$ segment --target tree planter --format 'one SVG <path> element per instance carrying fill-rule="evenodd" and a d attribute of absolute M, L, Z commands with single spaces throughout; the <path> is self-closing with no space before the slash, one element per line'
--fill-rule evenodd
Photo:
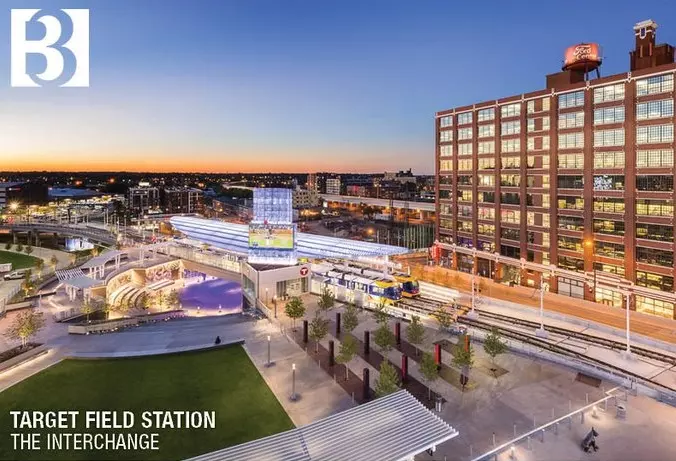
<path fill-rule="evenodd" d="M 49 350 L 48 346 L 36 343 L 29 343 L 23 347 L 19 346 L 4 352 L 0 353 L 0 373 L 8 370 L 37 357 L 47 353 Z"/>

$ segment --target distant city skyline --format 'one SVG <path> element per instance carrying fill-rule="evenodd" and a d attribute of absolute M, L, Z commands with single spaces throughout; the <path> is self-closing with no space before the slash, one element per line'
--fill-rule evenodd
<path fill-rule="evenodd" d="M 582 18 L 574 2 L 564 9 L 555 3 L 536 7 L 530 1 L 457 3 L 438 0 L 426 2 L 318 2 L 234 1 L 139 0 L 135 2 L 61 0 L 59 8 L 91 8 L 91 89 L 18 89 L 9 87 L 9 20 L 0 21 L 0 36 L 7 37 L 0 47 L 0 93 L 0 170 L 91 172 L 95 171 L 239 173 L 332 171 L 374 173 L 412 168 L 415 174 L 434 173 L 434 113 L 439 110 L 544 87 L 544 75 L 559 71 L 565 47 L 584 41 L 600 42 L 605 59 L 601 72 L 603 76 L 625 71 L 632 43 L 631 26 L 641 20 L 652 18 L 660 25 L 659 42 L 676 43 L 676 17 L 668 14 L 671 1 L 654 1 L 639 7 L 634 1 L 585 1 Z M 54 2 L 43 0 L 7 0 L 0 14 L 8 15 L 10 8 L 54 7 Z"/>

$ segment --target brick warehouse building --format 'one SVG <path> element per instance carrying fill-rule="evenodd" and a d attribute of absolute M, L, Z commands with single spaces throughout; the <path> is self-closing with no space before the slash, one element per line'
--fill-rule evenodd
<path fill-rule="evenodd" d="M 563 71 L 548 76 L 543 90 L 438 112 L 436 116 L 436 196 L 437 218 L 435 254 L 443 264 L 465 272 L 471 272 L 500 281 L 538 287 L 545 281 L 550 291 L 621 307 L 627 302 L 632 310 L 675 318 L 674 196 L 674 47 L 655 43 L 656 23 L 645 20 L 634 27 L 636 46 L 630 53 L 629 72 L 590 80 L 590 74 L 600 63 L 597 44 L 582 44 L 568 49 Z"/>

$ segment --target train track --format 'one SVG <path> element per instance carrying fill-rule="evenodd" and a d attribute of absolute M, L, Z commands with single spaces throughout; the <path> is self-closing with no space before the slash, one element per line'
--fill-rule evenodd
<path fill-rule="evenodd" d="M 552 326 L 545 324 L 545 329 L 551 333 L 560 335 L 575 339 L 613 350 L 624 350 L 626 347 L 626 343 L 581 332 L 564 328 Z M 480 309 L 475 308 L 475 312 L 479 313 L 480 316 L 512 324 L 535 329 L 540 327 L 540 323 L 528 320 L 517 318 Z M 672 355 L 637 346 L 632 345 L 631 350 L 638 355 L 672 365 L 676 365 L 676 358 Z M 458 318 L 467 319 L 463 316 Z"/>
<path fill-rule="evenodd" d="M 607 348 L 611 350 L 620 351 L 626 349 L 626 343 L 573 330 L 549 325 L 545 324 L 545 329 L 551 333 L 582 341 L 594 345 Z M 480 316 L 494 320 L 530 328 L 536 329 L 540 327 L 540 323 L 506 315 L 492 312 L 483 309 L 475 308 L 475 310 Z M 432 314 L 438 307 L 444 304 L 439 301 L 425 298 L 419 298 L 415 299 L 407 299 L 403 302 L 399 303 L 402 308 L 407 308 L 409 305 L 416 308 L 411 310 L 421 313 Z M 640 356 L 667 364 L 676 365 L 676 356 L 664 353 L 639 346 L 632 345 L 632 352 Z M 469 324 L 470 319 L 464 315 L 469 311 L 469 307 L 464 305 L 458 305 L 458 321 L 462 323 Z"/>
<path fill-rule="evenodd" d="M 497 327 L 502 336 L 508 338 L 533 345 L 557 354 L 576 359 L 580 361 L 599 366 L 613 373 L 633 379 L 639 382 L 648 384 L 655 388 L 665 390 L 674 393 L 676 389 L 670 387 L 661 383 L 595 358 L 580 353 L 556 343 L 552 343 L 544 339 L 532 336 L 529 334 L 503 327 L 499 327 L 491 323 L 462 316 L 457 320 L 464 324 L 487 331 Z"/>

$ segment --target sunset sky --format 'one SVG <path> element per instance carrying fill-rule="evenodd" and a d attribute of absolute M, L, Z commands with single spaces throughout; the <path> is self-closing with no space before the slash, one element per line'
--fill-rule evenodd
<path fill-rule="evenodd" d="M 433 173 L 434 111 L 542 88 L 545 74 L 559 71 L 565 47 L 584 41 L 600 42 L 606 59 L 601 69 L 603 76 L 627 70 L 635 22 L 650 18 L 659 23 L 658 41 L 676 44 L 676 20 L 672 1 L 604 1 L 536 2 L 520 0 L 459 2 L 444 0 L 121 0 L 59 1 L 3 0 L 0 13 L 0 170 L 80 170 L 245 172 L 268 171 L 305 172 L 309 171 L 378 172 L 412 168 L 416 174 Z M 91 8 L 91 88 L 9 88 L 9 8 Z"/>

